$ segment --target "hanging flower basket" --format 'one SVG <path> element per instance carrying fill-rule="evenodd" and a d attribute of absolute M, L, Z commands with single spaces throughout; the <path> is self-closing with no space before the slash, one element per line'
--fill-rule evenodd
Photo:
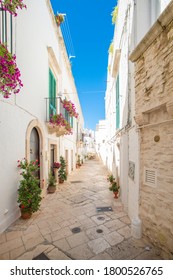
<path fill-rule="evenodd" d="M 20 73 L 19 69 L 17 68 L 16 61 L 16 56 L 11 54 L 7 49 L 7 47 L 3 44 L 0 41 L 0 93 L 2 93 L 4 98 L 9 98 L 11 94 L 15 94 L 19 93 L 20 90 L 23 85 L 20 79 L 21 74 Z"/>
<path fill-rule="evenodd" d="M 56 114 L 51 116 L 50 119 L 49 123 L 54 127 L 64 127 L 66 131 L 64 134 L 72 134 L 72 129 L 70 125 L 66 120 L 61 113 L 60 114 Z"/>
<path fill-rule="evenodd" d="M 7 11 L 11 14 L 15 16 L 17 16 L 17 9 L 21 8 L 20 9 L 26 8 L 26 6 L 23 2 L 23 0 L 0 0 L 0 3 L 3 10 Z"/>
<path fill-rule="evenodd" d="M 68 111 L 70 116 L 73 117 L 78 118 L 79 115 L 76 111 L 75 105 L 69 100 L 65 99 L 61 101 L 63 104 L 63 108 L 64 108 Z"/>

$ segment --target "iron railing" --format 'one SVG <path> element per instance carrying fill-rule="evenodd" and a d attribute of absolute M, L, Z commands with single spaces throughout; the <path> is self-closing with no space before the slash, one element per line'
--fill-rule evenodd
<path fill-rule="evenodd" d="M 13 19 L 12 15 L 7 12 L 8 11 L 3 10 L 2 6 L 0 6 L 0 42 L 4 44 L 7 44 L 8 50 L 9 52 L 13 53 Z"/>
<path fill-rule="evenodd" d="M 50 120 L 51 115 L 59 114 L 61 113 L 66 120 L 70 123 L 70 117 L 68 111 L 64 108 L 63 107 L 63 103 L 62 105 L 61 98 L 59 97 L 55 97 L 57 98 L 45 98 L 46 102 L 46 122 L 49 122 Z"/>

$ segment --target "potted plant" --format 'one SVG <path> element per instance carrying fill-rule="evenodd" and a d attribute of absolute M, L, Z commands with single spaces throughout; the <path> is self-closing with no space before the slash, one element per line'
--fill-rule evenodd
<path fill-rule="evenodd" d="M 77 163 L 76 164 L 76 168 L 80 168 L 81 164 L 80 155 L 78 155 Z"/>
<path fill-rule="evenodd" d="M 65 134 L 72 134 L 73 132 L 72 133 L 72 128 L 69 123 L 64 117 L 61 113 L 59 114 L 52 115 L 51 114 L 50 119 L 49 123 L 53 126 L 51 127 L 57 127 L 55 126 L 62 128 L 60 127 L 64 127 L 66 131 Z"/>
<path fill-rule="evenodd" d="M 56 189 L 56 181 L 55 177 L 52 173 L 51 171 L 50 171 L 48 179 L 48 188 L 47 189 L 48 193 L 54 193 Z"/>
<path fill-rule="evenodd" d="M 55 16 L 55 20 L 56 20 L 58 26 L 60 26 L 61 23 L 64 22 L 64 15 L 63 14 L 59 14 Z"/>
<path fill-rule="evenodd" d="M 61 155 L 60 158 L 60 165 L 61 163 L 59 170 L 58 171 L 59 183 L 63 183 L 66 179 L 67 180 L 66 165 L 66 163 L 63 157 Z"/>
<path fill-rule="evenodd" d="M 111 174 L 112 175 L 108 175 L 107 180 L 108 181 L 111 183 L 113 183 L 115 180 L 114 176 Z"/>
<path fill-rule="evenodd" d="M 113 192 L 114 194 L 114 198 L 118 198 L 119 191 L 119 187 L 115 181 L 113 183 L 112 181 L 111 187 L 110 185 L 109 190 Z"/>
<path fill-rule="evenodd" d="M 21 170 L 22 180 L 20 180 L 20 184 L 18 190 L 18 198 L 17 203 L 18 201 L 21 212 L 21 216 L 23 219 L 27 219 L 31 217 L 32 213 L 38 211 L 39 207 L 40 207 L 41 195 L 41 190 L 39 186 L 40 181 L 38 177 L 38 171 L 39 169 L 38 160 L 29 162 L 25 159 L 21 160 L 18 160 L 18 166 Z"/>

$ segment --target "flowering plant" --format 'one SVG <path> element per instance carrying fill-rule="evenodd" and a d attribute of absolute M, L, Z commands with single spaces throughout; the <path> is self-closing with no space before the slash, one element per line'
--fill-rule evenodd
<path fill-rule="evenodd" d="M 5 45 L 0 43 L 0 92 L 2 92 L 4 98 L 9 98 L 9 97 L 13 92 L 14 94 L 18 93 L 23 85 L 20 79 L 21 74 L 20 73 L 19 69 L 17 68 L 16 61 L 16 56 L 11 54 L 7 49 Z"/>
<path fill-rule="evenodd" d="M 53 164 L 53 168 L 55 168 L 59 169 L 61 165 L 59 162 L 54 162 Z"/>
<path fill-rule="evenodd" d="M 61 113 L 59 114 L 51 115 L 50 120 L 50 124 L 60 127 L 65 127 L 65 128 L 67 132 L 64 134 L 72 134 L 72 129 L 70 125 L 65 119 Z"/>
<path fill-rule="evenodd" d="M 65 99 L 62 101 L 61 101 L 63 104 L 63 108 L 64 108 L 68 111 L 70 116 L 73 117 L 78 118 L 79 115 L 76 111 L 75 105 L 69 100 Z"/>
<path fill-rule="evenodd" d="M 37 174 L 37 173 L 39 169 L 38 160 L 29 162 L 25 159 L 21 160 L 18 160 L 18 166 L 21 170 L 20 176 L 22 174 L 23 178 L 20 182 L 19 188 L 18 191 L 18 198 L 17 202 L 20 203 L 20 208 L 24 211 L 28 211 L 28 208 L 30 212 L 35 212 L 39 209 L 40 205 L 41 197 L 41 190 L 39 186 L 39 180 Z"/>
<path fill-rule="evenodd" d="M 64 17 L 63 14 L 59 14 L 55 16 L 55 19 L 58 25 L 58 26 L 64 21 Z"/>
<path fill-rule="evenodd" d="M 63 181 L 67 180 L 66 164 L 66 162 L 63 156 L 60 156 L 60 160 L 61 166 L 58 172 L 59 181 L 61 182 L 65 182 Z"/>
<path fill-rule="evenodd" d="M 15 16 L 17 16 L 16 10 L 19 8 L 22 9 L 22 8 L 26 8 L 26 6 L 23 2 L 23 0 L 0 0 L 0 3 L 3 9 L 4 10 L 8 11 L 11 14 Z"/>

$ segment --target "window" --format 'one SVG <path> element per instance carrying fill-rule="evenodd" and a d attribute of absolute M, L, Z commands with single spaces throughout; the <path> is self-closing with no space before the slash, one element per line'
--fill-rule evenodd
<path fill-rule="evenodd" d="M 116 128 L 117 130 L 120 126 L 120 103 L 119 105 L 120 101 L 119 88 L 119 75 L 117 76 L 116 85 Z"/>
<path fill-rule="evenodd" d="M 51 70 L 49 68 L 49 116 L 52 115 L 56 114 L 56 81 L 54 76 Z"/>
<path fill-rule="evenodd" d="M 73 129 L 73 117 L 70 117 L 70 125 Z"/>
<path fill-rule="evenodd" d="M 9 52 L 13 53 L 13 19 L 11 14 L 6 11 L 3 10 L 1 6 L 0 7 L 0 42 L 7 45 Z"/>
<path fill-rule="evenodd" d="M 68 123 L 70 123 L 70 118 L 69 113 L 66 109 L 65 112 L 65 118 Z"/>

